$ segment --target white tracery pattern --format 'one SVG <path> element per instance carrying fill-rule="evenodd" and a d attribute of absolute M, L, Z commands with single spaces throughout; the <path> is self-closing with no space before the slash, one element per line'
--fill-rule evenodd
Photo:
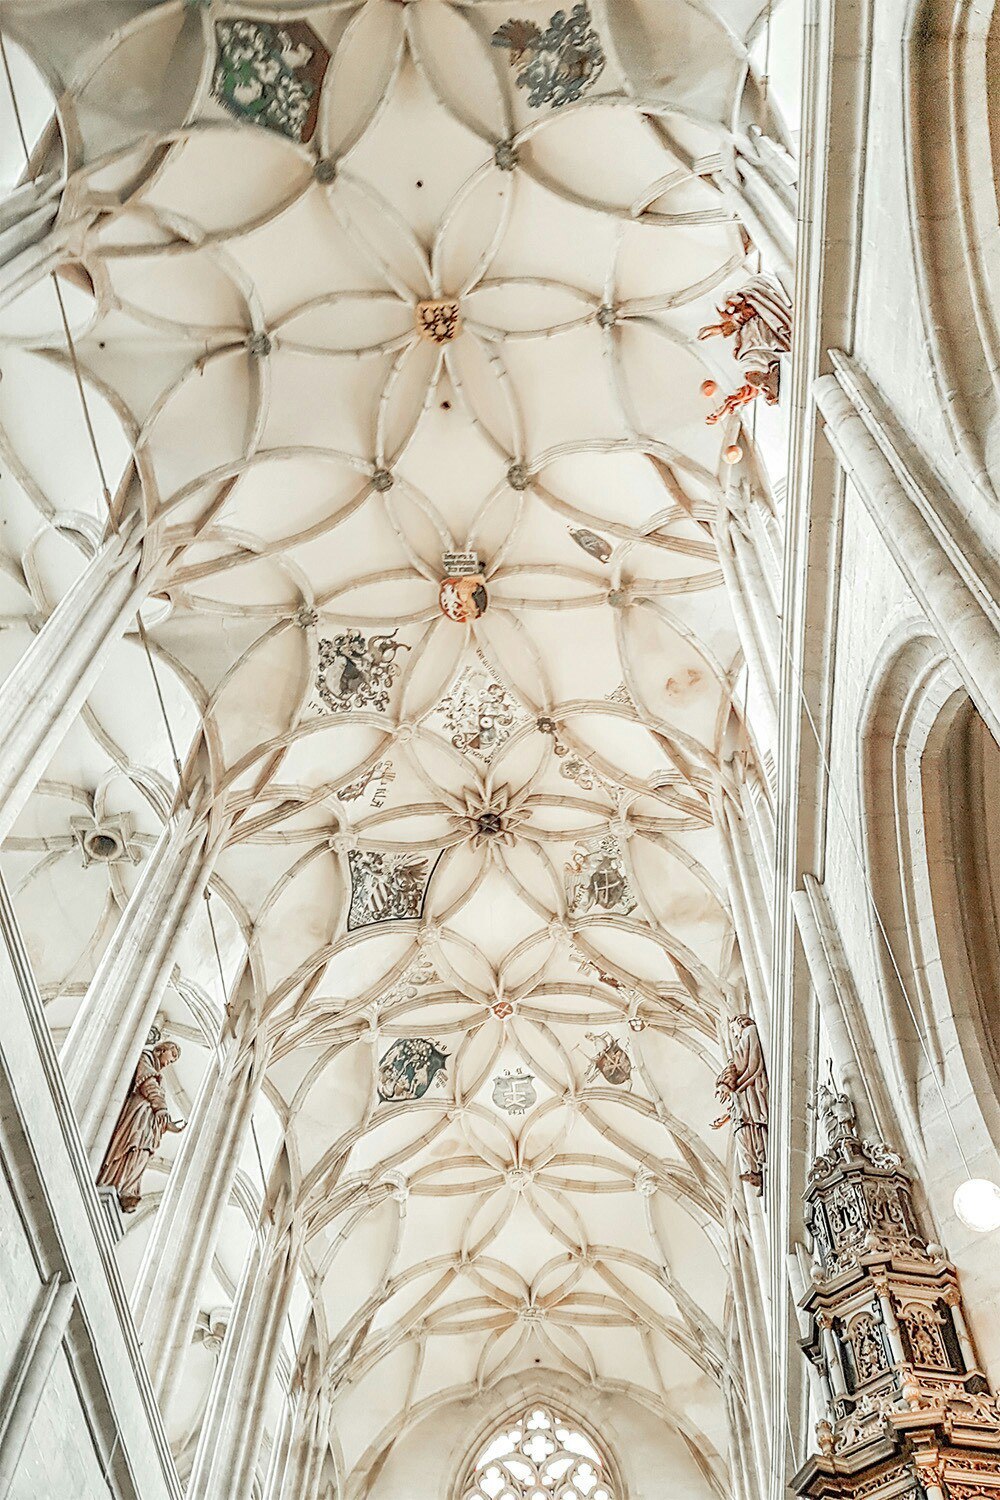
<path fill-rule="evenodd" d="M 79 237 L 80 287 L 66 288 L 79 356 L 119 509 L 135 518 L 159 606 L 147 629 L 180 749 L 196 747 L 206 814 L 224 845 L 211 874 L 223 925 L 227 1015 L 204 918 L 192 925 L 163 1008 L 186 1047 L 177 1073 L 192 1100 L 210 1048 L 236 1022 L 257 1038 L 302 1238 L 302 1314 L 335 1415 L 340 1469 L 356 1486 L 415 1411 L 541 1364 L 605 1392 L 639 1391 L 707 1489 L 724 1496 L 731 1317 L 725 1260 L 733 1210 L 721 1147 L 708 1138 L 722 1020 L 739 977 L 713 820 L 732 783 L 732 702 L 740 661 L 712 528 L 725 503 L 718 430 L 705 428 L 697 331 L 747 261 L 747 241 L 717 174 L 746 73 L 745 35 L 760 7 L 732 0 L 694 10 L 664 40 L 646 0 L 593 8 L 578 41 L 591 61 L 582 98 L 534 105 L 494 35 L 511 15 L 501 4 L 338 0 L 291 20 L 287 7 L 142 5 L 80 60 L 49 7 L 43 39 L 68 77 L 59 105 Z M 72 819 L 133 818 L 129 848 L 148 859 L 174 798 L 174 774 L 145 663 L 130 631 L 7 845 L 6 862 L 55 1030 L 70 1026 L 136 881 L 127 861 L 84 864 Z M 1 322 L 0 440 L 11 532 L 4 650 L 13 658 L 95 550 L 106 526 L 56 316 L 43 298 Z M 629 75 L 614 45 L 622 12 L 625 41 L 648 31 L 671 77 L 710 75 L 698 98 Z M 463 623 L 442 614 L 439 587 L 456 552 L 480 558 L 489 606 Z M 201 1297 L 208 1308 L 232 1303 L 246 1241 L 226 1232 Z M 219 24 L 256 26 L 261 45 L 221 58 Z M 172 107 L 137 138 L 125 94 Z M 60 444 L 22 421 L 30 403 L 56 414 Z M 182 1452 L 196 1442 L 202 1408 L 196 1401 L 172 1436 Z M 253 1217 L 263 1196 L 242 1167 L 233 1193 Z M 419 308 L 454 309 L 423 333 Z M 532 4 L 543 40 L 554 10 Z M 54 936 L 51 911 L 72 913 Z"/>
<path fill-rule="evenodd" d="M 597 1446 L 556 1408 L 534 1402 L 515 1419 L 504 1423 L 502 1429 L 484 1445 L 476 1457 L 471 1476 L 463 1487 L 461 1500 L 544 1500 L 621 1500 L 612 1486 L 606 1463 Z"/>

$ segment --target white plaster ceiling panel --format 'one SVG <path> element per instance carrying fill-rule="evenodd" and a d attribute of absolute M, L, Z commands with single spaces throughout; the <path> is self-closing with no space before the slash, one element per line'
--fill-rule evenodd
<path fill-rule="evenodd" d="M 724 781 L 738 647 L 712 539 L 723 434 L 705 425 L 696 332 L 749 253 L 714 177 L 735 119 L 758 5 L 510 0 L 179 5 L 121 9 L 120 30 L 94 33 L 95 6 L 41 14 L 29 42 L 58 91 L 73 207 L 88 220 L 69 309 L 113 494 L 138 506 L 164 557 L 146 626 L 180 746 L 202 735 L 216 805 L 239 815 L 214 877 L 226 979 L 249 948 L 254 1003 L 274 1042 L 268 1082 L 309 1235 L 306 1269 L 345 1479 L 431 1402 L 540 1366 L 642 1396 L 698 1455 L 706 1486 L 725 1494 L 725 1243 L 730 1191 L 722 1144 L 707 1132 L 734 964 L 713 815 Z M 122 646 L 10 842 L 20 908 L 60 1027 L 67 1024 L 139 868 L 84 866 L 71 818 L 129 816 L 141 862 L 170 804 L 170 759 L 142 658 L 132 639 Z M 69 586 L 103 521 L 53 310 L 38 295 L 7 315 L 0 432 L 12 505 L 6 578 L 20 633 Z M 185 1036 L 218 1020 L 221 995 L 209 934 L 199 928 L 184 946 L 168 1012 Z M 481 579 L 461 622 L 441 612 L 450 554 L 470 554 Z M 41 404 L 58 414 L 62 447 L 38 440 Z M 68 919 L 46 944 L 52 904 Z M 10 5 L 21 35 L 32 10 Z"/>

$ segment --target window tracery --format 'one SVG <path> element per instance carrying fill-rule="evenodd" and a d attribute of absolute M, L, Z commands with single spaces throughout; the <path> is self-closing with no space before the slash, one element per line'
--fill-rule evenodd
<path fill-rule="evenodd" d="M 461 1500 L 589 1500 L 623 1500 L 612 1477 L 607 1457 L 573 1422 L 553 1406 L 535 1402 L 504 1422 L 477 1451 L 460 1492 Z"/>

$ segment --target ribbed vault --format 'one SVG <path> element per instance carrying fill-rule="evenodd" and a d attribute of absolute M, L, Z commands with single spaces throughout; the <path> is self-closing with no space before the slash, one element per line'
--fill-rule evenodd
<path fill-rule="evenodd" d="M 305 1241 L 292 1328 L 318 1357 L 339 1476 L 376 1475 L 386 1445 L 439 1400 L 549 1368 L 590 1388 L 634 1395 L 686 1445 L 708 1491 L 726 1495 L 727 1421 L 733 1410 L 727 1258 L 733 1211 L 725 1140 L 709 1131 L 726 1018 L 742 1005 L 715 818 L 727 791 L 739 655 L 712 533 L 727 481 L 699 387 L 709 359 L 726 390 L 739 383 L 723 352 L 695 342 L 716 301 L 758 263 L 719 176 L 736 124 L 754 116 L 746 53 L 761 7 L 746 0 L 687 5 L 633 0 L 560 12 L 547 3 L 351 0 L 326 6 L 120 5 L 120 29 L 87 35 L 87 9 L 9 5 L 8 22 L 60 94 L 58 124 L 41 132 L 36 157 L 67 173 L 81 228 L 74 277 L 62 282 L 118 526 L 139 526 L 153 582 L 144 626 L 188 784 L 227 835 L 211 881 L 229 1003 L 225 1018 L 210 931 L 200 916 L 181 949 L 163 1020 L 186 1048 L 173 1085 L 191 1097 L 219 1027 L 241 1025 L 267 1040 L 266 1102 L 201 1302 L 229 1302 L 265 1176 L 284 1172 Z M 141 641 L 128 634 L 18 824 L 6 859 L 54 1028 L 65 1033 L 175 795 L 170 750 Z M 8 522 L 4 649 L 14 660 L 96 546 L 108 523 L 48 282 L 9 307 L 0 412 Z M 196 1437 L 211 1367 L 201 1348 L 192 1353 L 175 1435 L 182 1451 Z M 81 827 L 125 826 L 127 853 L 106 863 L 81 858 Z M 122 1248 L 137 1261 L 158 1195 L 152 1173 L 149 1201 Z M 441 604 L 442 579 L 480 572 L 480 595 L 456 584 Z"/>

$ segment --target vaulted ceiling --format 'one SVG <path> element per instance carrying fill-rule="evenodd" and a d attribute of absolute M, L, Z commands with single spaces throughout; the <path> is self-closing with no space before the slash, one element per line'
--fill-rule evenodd
<path fill-rule="evenodd" d="M 438 1399 L 538 1367 L 637 1396 L 688 1444 L 708 1488 L 725 1495 L 728 1175 L 725 1140 L 710 1132 L 722 1026 L 740 988 L 713 816 L 725 794 L 739 653 L 711 533 L 727 474 L 699 387 L 707 366 L 694 337 L 718 298 L 758 261 L 719 186 L 720 158 L 747 109 L 747 45 L 764 7 L 755 0 L 624 0 L 557 11 L 548 0 L 390 0 L 254 8 L 176 3 L 10 10 L 12 25 L 60 94 L 61 143 L 43 133 L 39 157 L 65 150 L 72 202 L 84 221 L 65 295 L 111 490 L 135 453 L 138 480 L 125 484 L 162 556 L 144 618 L 174 737 L 183 749 L 203 730 L 213 799 L 240 818 L 212 882 L 228 983 L 248 953 L 255 1010 L 272 1039 L 264 1156 L 283 1140 L 308 1240 L 295 1326 L 312 1317 L 335 1399 L 337 1466 L 361 1488 L 385 1444 Z M 78 827 L 125 818 L 136 861 L 150 848 L 169 806 L 174 773 L 147 661 L 131 633 L 50 767 L 3 857 L 57 1034 L 65 1030 L 137 875 L 131 860 L 84 864 Z M 49 283 L 6 312 L 0 416 L 7 524 L 3 650 L 13 660 L 102 533 L 103 504 Z M 222 1003 L 209 932 L 200 920 L 185 942 L 164 1016 L 186 1045 L 173 1087 L 193 1096 Z M 205 1289 L 206 1307 L 230 1298 L 247 1232 L 235 1211 Z M 180 1443 L 195 1433 L 211 1362 L 198 1351 Z M 731 390 L 737 374 L 713 348 L 714 374 Z"/>

